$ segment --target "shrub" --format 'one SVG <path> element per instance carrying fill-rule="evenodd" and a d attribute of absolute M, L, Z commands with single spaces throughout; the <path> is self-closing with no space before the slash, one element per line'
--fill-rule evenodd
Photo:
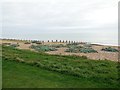
<path fill-rule="evenodd" d="M 52 44 L 54 45 L 50 45 L 50 47 L 59 48 L 64 47 L 64 45 L 62 44 Z"/>
<path fill-rule="evenodd" d="M 96 53 L 97 51 L 91 48 L 84 48 L 81 46 L 80 46 L 71 45 L 67 47 L 70 49 L 66 49 L 65 53 L 66 52 L 70 52 L 77 53 L 81 52 L 82 53 Z"/>
<path fill-rule="evenodd" d="M 18 44 L 12 44 L 9 46 L 14 47 L 18 47 L 20 45 Z"/>
<path fill-rule="evenodd" d="M 106 48 L 101 49 L 101 51 L 105 51 L 112 52 L 118 52 L 118 50 L 110 47 Z"/>
<path fill-rule="evenodd" d="M 66 49 L 65 52 L 71 52 L 75 53 L 79 52 L 79 50 L 75 48 L 68 48 L 70 49 Z"/>
<path fill-rule="evenodd" d="M 26 42 L 23 44 L 32 44 L 30 42 Z"/>
<path fill-rule="evenodd" d="M 33 45 L 29 48 L 35 49 L 37 51 L 44 51 L 42 52 L 49 51 L 56 51 L 57 49 L 56 48 L 45 45 L 39 45 L 35 46 L 37 45 Z"/>
<path fill-rule="evenodd" d="M 11 43 L 2 43 L 2 45 L 11 45 Z"/>
<path fill-rule="evenodd" d="M 67 44 L 67 46 L 72 45 L 79 45 L 79 43 L 71 43 Z"/>
<path fill-rule="evenodd" d="M 36 42 L 36 44 L 43 44 L 40 42 Z"/>
<path fill-rule="evenodd" d="M 33 40 L 35 41 L 30 41 L 33 43 L 37 43 L 39 41 Z"/>
<path fill-rule="evenodd" d="M 71 44 L 67 44 L 68 49 L 65 50 L 65 52 L 68 52 L 79 53 L 79 50 L 83 47 L 81 46 Z"/>
<path fill-rule="evenodd" d="M 68 48 L 74 48 L 78 49 L 82 48 L 82 46 L 72 45 L 67 45 Z"/>
<path fill-rule="evenodd" d="M 82 53 L 96 53 L 97 51 L 91 48 L 81 48 L 80 51 Z"/>
<path fill-rule="evenodd" d="M 57 49 L 53 47 L 51 47 L 50 46 L 49 51 L 56 51 Z"/>

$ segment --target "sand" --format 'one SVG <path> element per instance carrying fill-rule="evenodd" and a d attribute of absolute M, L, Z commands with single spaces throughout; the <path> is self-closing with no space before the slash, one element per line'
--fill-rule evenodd
<path fill-rule="evenodd" d="M 99 45 L 92 45 L 92 48 L 98 51 L 98 53 L 72 53 L 66 52 L 64 51 L 68 48 L 64 47 L 60 48 L 59 47 L 57 51 L 53 51 L 47 52 L 45 53 L 51 54 L 66 55 L 74 55 L 81 56 L 85 56 L 90 59 L 97 60 L 105 60 L 118 61 L 118 52 L 111 52 L 101 51 L 102 48 L 108 47 L 109 46 Z M 34 51 L 35 50 L 28 48 L 32 45 L 34 44 L 25 44 L 24 45 L 25 41 L 21 41 L 17 40 L 19 41 L 13 40 L 0 40 L 0 44 L 6 43 L 10 43 L 15 44 L 19 43 L 20 46 L 16 48 L 30 50 Z M 64 44 L 65 46 L 65 43 L 61 43 L 49 42 L 45 42 L 44 45 L 53 44 Z M 119 48 L 116 46 L 110 46 L 117 49 Z M 35 43 L 34 45 L 36 45 Z"/>

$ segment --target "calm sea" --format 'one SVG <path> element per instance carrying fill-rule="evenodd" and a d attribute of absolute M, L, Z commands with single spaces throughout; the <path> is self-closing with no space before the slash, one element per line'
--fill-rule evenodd
<path fill-rule="evenodd" d="M 51 40 L 67 40 L 76 41 L 80 41 L 94 43 L 102 44 L 107 45 L 118 45 L 118 35 L 106 33 L 102 34 L 98 33 L 63 33 L 65 32 L 61 33 L 52 33 L 54 32 L 48 33 L 22 33 L 18 32 L 20 33 L 15 33 L 11 32 L 5 33 L 3 31 L 2 35 L 2 38 L 12 38 L 19 39 L 23 39 L 27 40 L 25 39 L 32 40 L 45 40 L 43 41 Z"/>

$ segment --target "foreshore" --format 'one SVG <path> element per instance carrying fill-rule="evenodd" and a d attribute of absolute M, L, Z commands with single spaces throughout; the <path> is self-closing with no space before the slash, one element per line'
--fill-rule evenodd
<path fill-rule="evenodd" d="M 91 48 L 92 48 L 98 52 L 99 53 L 77 53 L 69 52 L 65 52 L 65 50 L 69 48 L 65 47 L 62 47 L 57 49 L 57 51 L 48 51 L 44 53 L 52 54 L 57 55 L 55 54 L 60 55 L 74 55 L 81 56 L 85 56 L 90 59 L 95 60 L 105 60 L 118 61 L 118 56 L 119 52 L 111 52 L 101 51 L 102 47 L 103 48 L 111 47 L 114 48 L 118 50 L 118 46 L 105 45 L 97 44 L 91 44 Z M 35 50 L 30 48 L 31 45 L 37 45 L 39 44 L 31 43 L 31 42 L 32 41 L 34 40 L 23 40 L 9 39 L 0 39 L 0 44 L 19 44 L 19 47 L 16 47 L 20 49 L 25 49 L 35 51 Z M 42 41 L 36 40 L 39 42 L 43 45 L 48 45 L 57 44 L 55 45 L 61 44 L 65 45 L 69 43 L 79 43 L 80 45 L 84 45 L 88 42 L 80 42 L 61 40 L 54 40 Z M 25 42 L 30 42 L 30 44 L 25 44 Z"/>

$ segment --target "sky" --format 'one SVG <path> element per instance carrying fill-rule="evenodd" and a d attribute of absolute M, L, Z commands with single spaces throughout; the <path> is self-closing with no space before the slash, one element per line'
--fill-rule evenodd
<path fill-rule="evenodd" d="M 112 40 L 114 38 L 115 43 L 117 43 L 118 35 L 118 1 L 120 0 L 2 0 L 0 7 L 0 12 L 3 14 L 0 14 L 2 18 L 0 18 L 0 24 L 2 23 L 1 27 L 2 25 L 2 37 L 6 37 L 11 38 L 16 35 L 23 37 L 29 34 L 28 38 L 31 35 L 47 34 L 52 34 L 54 40 L 54 35 L 63 34 L 67 33 L 65 34 L 67 35 L 72 33 L 72 34 L 76 33 L 80 35 L 84 33 L 85 33 L 93 35 L 95 40 L 95 36 L 104 36 L 104 38 L 109 39 L 111 36 Z M 57 40 L 57 36 L 55 36 L 56 38 Z M 49 37 L 46 38 L 49 39 Z"/>

